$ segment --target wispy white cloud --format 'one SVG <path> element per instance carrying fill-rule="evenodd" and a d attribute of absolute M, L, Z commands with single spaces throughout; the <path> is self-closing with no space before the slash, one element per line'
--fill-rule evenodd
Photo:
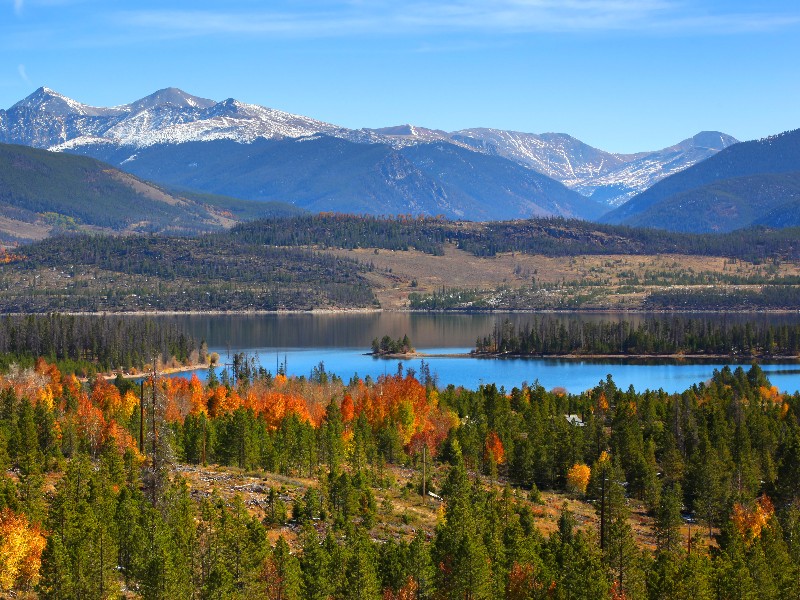
<path fill-rule="evenodd" d="M 24 7 L 24 0 L 14 0 L 13 4 L 14 6 L 14 11 L 18 16 L 21 15 Z"/>
<path fill-rule="evenodd" d="M 29 85 L 31 84 L 31 81 L 26 71 L 26 68 L 24 64 L 19 64 L 18 67 L 18 71 L 19 75 L 24 82 Z"/>
<path fill-rule="evenodd" d="M 176 37 L 218 35 L 330 36 L 465 32 L 506 33 L 634 32 L 683 34 L 700 33 L 726 34 L 775 30 L 800 24 L 800 13 L 771 13 L 711 12 L 698 3 L 693 6 L 676 0 L 447 0 L 440 2 L 426 0 L 404 3 L 376 0 L 372 2 L 351 1 L 340 3 L 326 3 L 328 10 L 249 12 L 203 10 L 142 10 L 116 13 L 116 24 Z"/>

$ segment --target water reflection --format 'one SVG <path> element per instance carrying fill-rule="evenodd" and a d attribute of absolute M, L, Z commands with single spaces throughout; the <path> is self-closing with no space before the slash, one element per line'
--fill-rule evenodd
<path fill-rule="evenodd" d="M 488 334 L 507 317 L 519 327 L 539 315 L 519 314 L 349 313 L 345 314 L 297 314 L 178 316 L 169 317 L 198 339 L 206 340 L 210 348 L 228 357 L 230 352 L 243 351 L 257 355 L 264 366 L 274 372 L 277 364 L 286 361 L 289 374 L 308 376 L 321 361 L 327 370 L 347 379 L 354 375 L 375 377 L 397 371 L 399 361 L 378 359 L 365 355 L 372 340 L 387 334 L 395 338 L 408 334 L 418 350 L 436 354 L 467 353 L 474 345 L 477 338 Z M 444 356 L 425 359 L 441 385 L 451 384 L 474 388 L 483 383 L 494 383 L 507 389 L 538 381 L 547 388 L 563 387 L 572 392 L 579 392 L 593 387 L 610 373 L 622 389 L 632 385 L 638 390 L 662 388 L 670 392 L 679 392 L 710 378 L 715 370 L 727 364 L 717 359 L 615 359 L 457 358 Z M 790 361 L 774 361 L 763 366 L 773 383 L 786 392 L 800 391 L 800 366 Z M 799 314 L 690 315 L 739 321 L 753 321 L 779 323 L 800 323 Z M 583 320 L 630 320 L 635 324 L 648 317 L 643 315 L 593 313 L 577 315 L 548 315 L 554 318 L 577 318 Z M 421 360 L 415 358 L 402 364 L 419 372 Z"/>
<path fill-rule="evenodd" d="M 163 317 L 173 320 L 197 338 L 206 340 L 209 346 L 239 348 L 268 347 L 279 348 L 326 347 L 352 348 L 357 347 L 368 348 L 372 340 L 387 334 L 394 338 L 408 334 L 417 349 L 440 347 L 474 347 L 477 338 L 490 334 L 496 325 L 508 318 L 519 328 L 537 318 L 542 319 L 542 314 L 510 313 L 445 314 L 441 313 L 374 313 L 231 315 L 198 315 Z M 736 322 L 800 323 L 800 314 L 746 314 L 736 313 L 725 315 L 695 313 L 686 317 L 721 319 Z M 547 318 L 587 321 L 629 321 L 635 325 L 653 316 L 639 313 L 599 313 L 547 314 Z"/>

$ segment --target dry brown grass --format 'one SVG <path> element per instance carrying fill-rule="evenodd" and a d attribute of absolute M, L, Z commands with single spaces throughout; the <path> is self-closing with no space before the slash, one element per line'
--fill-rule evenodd
<path fill-rule="evenodd" d="M 633 293 L 619 293 L 619 288 L 630 282 L 625 273 L 633 272 L 642 276 L 646 271 L 676 273 L 683 271 L 695 274 L 710 273 L 746 276 L 770 275 L 775 277 L 800 275 L 800 263 L 783 263 L 771 271 L 769 266 L 740 261 L 732 262 L 725 258 L 683 255 L 592 255 L 572 257 L 556 257 L 511 253 L 501 254 L 494 257 L 477 257 L 448 243 L 443 256 L 437 257 L 414 250 L 402 251 L 366 249 L 330 251 L 338 256 L 354 258 L 366 264 L 373 263 L 376 269 L 367 276 L 382 307 L 391 310 L 408 308 L 408 295 L 413 292 L 428 294 L 445 287 L 451 288 L 492 290 L 502 286 L 520 287 L 529 285 L 534 277 L 538 285 L 557 286 L 564 282 L 607 282 L 601 302 L 613 307 L 634 308 L 654 287 L 643 287 Z M 418 286 L 412 287 L 412 281 L 416 281 Z"/>
<path fill-rule="evenodd" d="M 266 472 L 248 473 L 231 467 L 182 465 L 176 470 L 188 481 L 193 499 L 198 499 L 215 493 L 229 501 L 239 493 L 252 515 L 260 519 L 265 516 L 264 508 L 270 488 L 274 488 L 290 508 L 294 500 L 304 495 L 308 487 L 317 485 L 315 480 L 302 477 L 289 477 Z M 419 473 L 412 469 L 396 466 L 386 468 L 385 477 L 393 483 L 389 488 L 373 489 L 378 507 L 377 523 L 370 535 L 376 539 L 403 539 L 409 542 L 418 531 L 423 531 L 429 538 L 433 536 L 437 522 L 441 517 L 441 504 L 431 497 L 424 503 L 421 497 L 409 489 L 409 485 L 419 480 Z M 521 490 L 515 501 L 527 504 L 532 509 L 538 530 L 547 537 L 557 530 L 560 513 L 565 505 L 574 515 L 579 529 L 599 532 L 599 521 L 594 504 L 562 492 L 542 492 L 542 504 L 533 504 Z M 629 499 L 630 521 L 638 546 L 654 551 L 656 545 L 653 518 L 647 514 L 642 502 Z M 293 548 L 298 548 L 300 527 L 290 523 L 279 526 L 272 526 L 267 533 L 272 544 L 282 535 Z M 694 524 L 690 534 L 701 533 L 701 545 L 708 545 L 707 531 Z M 690 527 L 685 524 L 681 530 L 682 540 L 689 541 Z M 382 506 L 387 497 L 393 507 L 390 513 L 385 512 Z M 440 467 L 436 474 L 437 479 L 442 480 L 447 469 Z M 329 525 L 318 522 L 317 529 L 323 533 Z M 487 490 L 490 483 L 484 479 Z"/>

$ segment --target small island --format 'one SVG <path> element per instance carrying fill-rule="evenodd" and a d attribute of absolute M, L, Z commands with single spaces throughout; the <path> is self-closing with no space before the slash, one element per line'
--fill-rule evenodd
<path fill-rule="evenodd" d="M 373 339 L 371 346 L 372 349 L 371 354 L 377 357 L 394 357 L 401 356 L 405 357 L 416 353 L 407 334 L 401 338 L 393 339 L 388 335 L 384 335 L 379 341 L 378 338 Z"/>

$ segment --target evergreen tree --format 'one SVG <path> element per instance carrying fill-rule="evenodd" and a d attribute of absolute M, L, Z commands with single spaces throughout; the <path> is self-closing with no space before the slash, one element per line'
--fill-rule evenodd
<path fill-rule="evenodd" d="M 301 558 L 302 582 L 302 598 L 309 600 L 325 600 L 333 594 L 333 583 L 330 576 L 330 564 L 331 558 L 326 546 L 320 543 L 319 537 L 314 529 L 309 526 L 303 531 L 303 550 Z"/>
<path fill-rule="evenodd" d="M 681 489 L 679 484 L 675 484 L 662 492 L 659 508 L 656 517 L 655 529 L 658 549 L 664 551 L 675 551 L 681 546 L 680 533 L 680 527 L 682 524 L 681 509 L 682 505 L 682 496 Z"/>
<path fill-rule="evenodd" d="M 488 553 L 482 539 L 484 517 L 476 507 L 463 463 L 459 463 L 451 468 L 443 491 L 446 499 L 445 522 L 437 527 L 432 553 L 434 562 L 438 567 L 436 574 L 436 587 L 440 596 L 444 598 L 476 600 L 491 598 L 491 571 Z"/>
<path fill-rule="evenodd" d="M 289 547 L 284 537 L 280 535 L 275 546 L 268 555 L 263 565 L 260 578 L 261 588 L 264 597 L 270 600 L 298 600 L 302 599 L 301 590 L 301 575 L 300 564 L 297 558 L 291 554 Z"/>

